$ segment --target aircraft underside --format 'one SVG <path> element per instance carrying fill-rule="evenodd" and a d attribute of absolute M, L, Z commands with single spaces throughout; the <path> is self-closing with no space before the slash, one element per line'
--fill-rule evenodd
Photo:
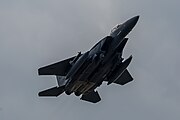
<path fill-rule="evenodd" d="M 124 85 L 133 80 L 132 76 L 130 74 L 127 69 L 128 66 L 132 60 L 132 56 L 131 56 L 125 60 L 122 56 L 124 48 L 128 40 L 127 35 L 133 28 L 136 24 L 140 16 L 135 16 L 122 24 L 115 27 L 112 31 L 110 35 L 103 38 L 88 51 L 84 53 L 79 52 L 78 55 L 72 57 L 56 63 L 40 68 L 38 70 L 39 75 L 55 75 L 57 79 L 58 85 L 49 89 L 39 92 L 39 96 L 58 96 L 63 93 L 69 95 L 73 93 L 77 96 L 81 95 L 81 99 L 89 102 L 96 103 L 100 101 L 101 99 L 96 89 L 98 87 L 104 82 L 107 82 L 107 86 L 113 83 L 121 85 Z"/>

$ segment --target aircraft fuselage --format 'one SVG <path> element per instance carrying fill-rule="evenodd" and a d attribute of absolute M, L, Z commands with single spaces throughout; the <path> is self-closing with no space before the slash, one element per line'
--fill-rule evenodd
<path fill-rule="evenodd" d="M 115 67 L 117 64 L 121 64 L 123 60 L 122 55 L 122 51 L 118 51 L 118 49 L 122 48 L 121 43 L 126 39 L 125 37 L 132 29 L 135 25 L 138 19 L 138 16 L 127 21 L 121 25 L 117 26 L 117 29 L 110 34 L 111 35 L 103 39 L 94 46 L 93 46 L 91 50 L 83 54 L 72 67 L 67 75 L 67 79 L 69 79 L 68 83 L 66 85 L 65 90 L 66 94 L 70 94 L 74 91 L 76 95 L 84 94 L 90 91 L 95 89 L 102 84 L 102 83 L 107 77 L 108 73 L 112 72 Z M 101 48 L 104 47 L 104 49 Z"/>
<path fill-rule="evenodd" d="M 55 75 L 57 78 L 58 86 L 39 92 L 39 96 L 58 96 L 64 92 L 68 95 L 74 92 L 76 96 L 82 95 L 81 98 L 83 100 L 95 103 L 99 102 L 101 99 L 98 93 L 95 89 L 101 85 L 103 81 L 107 82 L 107 85 L 114 83 L 121 85 L 123 85 L 133 80 L 132 76 L 130 74 L 127 69 L 128 66 L 132 60 L 132 56 L 131 56 L 125 60 L 122 56 L 123 50 L 128 40 L 126 37 L 136 24 L 140 16 L 137 16 L 130 19 L 124 23 L 120 25 L 118 25 L 111 31 L 110 35 L 106 37 L 101 40 L 96 44 L 88 51 L 82 54 L 80 52 L 75 56 L 61 61 L 44 67 L 38 69 L 39 75 Z"/>

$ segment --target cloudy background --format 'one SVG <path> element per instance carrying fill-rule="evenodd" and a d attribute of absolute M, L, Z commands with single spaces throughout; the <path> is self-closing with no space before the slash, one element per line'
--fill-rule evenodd
<path fill-rule="evenodd" d="M 109 120 L 113 119 L 126 120 L 180 120 L 180 62 L 179 52 L 180 50 L 180 15 L 179 0 L 100 0 L 77 0 L 75 1 L 65 0 L 0 0 L 0 120 Z M 67 96 L 64 94 L 57 98 L 40 98 L 36 95 L 39 91 L 56 85 L 56 81 L 54 76 L 38 76 L 37 69 L 42 66 L 61 60 L 74 55 L 79 51 L 83 52 L 91 48 L 99 40 L 109 34 L 111 28 L 117 24 L 121 23 L 136 15 L 140 15 L 140 19 L 137 25 L 128 36 L 130 38 L 125 48 L 124 58 L 132 54 L 133 60 L 129 67 L 129 69 L 134 78 L 134 81 L 124 86 L 113 85 L 107 86 L 104 83 L 98 90 L 103 100 L 97 104 L 93 104 L 79 100 L 75 95 Z"/>

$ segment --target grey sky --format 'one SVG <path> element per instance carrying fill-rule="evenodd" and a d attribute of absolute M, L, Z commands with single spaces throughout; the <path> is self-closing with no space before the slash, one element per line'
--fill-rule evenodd
<path fill-rule="evenodd" d="M 179 77 L 180 59 L 179 55 L 180 47 L 180 36 L 179 31 L 180 27 L 179 0 L 125 0 L 93 0 L 89 1 L 79 0 L 74 1 L 66 0 L 15 0 L 0 0 L 0 53 L 1 57 L 0 68 L 0 119 L 3 120 L 57 120 L 103 120 L 115 119 L 130 120 L 180 120 L 180 82 Z M 134 78 L 134 81 L 124 86 L 113 85 L 107 86 L 104 83 L 98 90 L 102 98 L 101 102 L 97 104 L 93 104 L 82 101 L 77 97 L 73 95 L 69 96 L 63 95 L 57 98 L 38 98 L 37 93 L 41 90 L 56 85 L 55 77 L 51 76 L 38 77 L 37 73 L 37 69 L 42 66 L 64 59 L 73 55 L 80 51 L 85 51 L 89 49 L 102 38 L 109 34 L 111 28 L 117 24 L 121 23 L 136 15 L 140 15 L 140 19 L 137 25 L 129 35 L 129 40 L 125 50 L 124 56 L 127 57 L 132 54 L 133 60 L 129 68 Z"/>

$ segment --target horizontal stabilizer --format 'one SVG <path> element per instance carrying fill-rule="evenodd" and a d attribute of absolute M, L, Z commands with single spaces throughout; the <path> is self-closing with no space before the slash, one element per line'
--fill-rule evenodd
<path fill-rule="evenodd" d="M 89 102 L 96 103 L 100 101 L 101 99 L 97 91 L 95 91 L 97 92 L 93 91 L 87 94 L 82 95 L 81 100 L 84 100 Z"/>
<path fill-rule="evenodd" d="M 117 84 L 123 85 L 127 83 L 132 81 L 133 79 L 131 75 L 130 74 L 127 69 L 126 69 L 119 78 L 120 79 L 118 79 L 115 81 L 113 82 Z"/>
<path fill-rule="evenodd" d="M 64 91 L 64 86 L 60 87 L 54 87 L 40 92 L 39 93 L 38 95 L 40 96 L 44 96 L 44 97 L 48 96 L 52 96 L 56 97 L 63 93 Z"/>
<path fill-rule="evenodd" d="M 75 57 L 71 57 L 71 58 L 58 62 L 44 67 L 38 69 L 38 74 L 41 75 L 54 75 L 65 76 L 70 68 L 71 67 L 69 62 L 73 60 Z"/>

